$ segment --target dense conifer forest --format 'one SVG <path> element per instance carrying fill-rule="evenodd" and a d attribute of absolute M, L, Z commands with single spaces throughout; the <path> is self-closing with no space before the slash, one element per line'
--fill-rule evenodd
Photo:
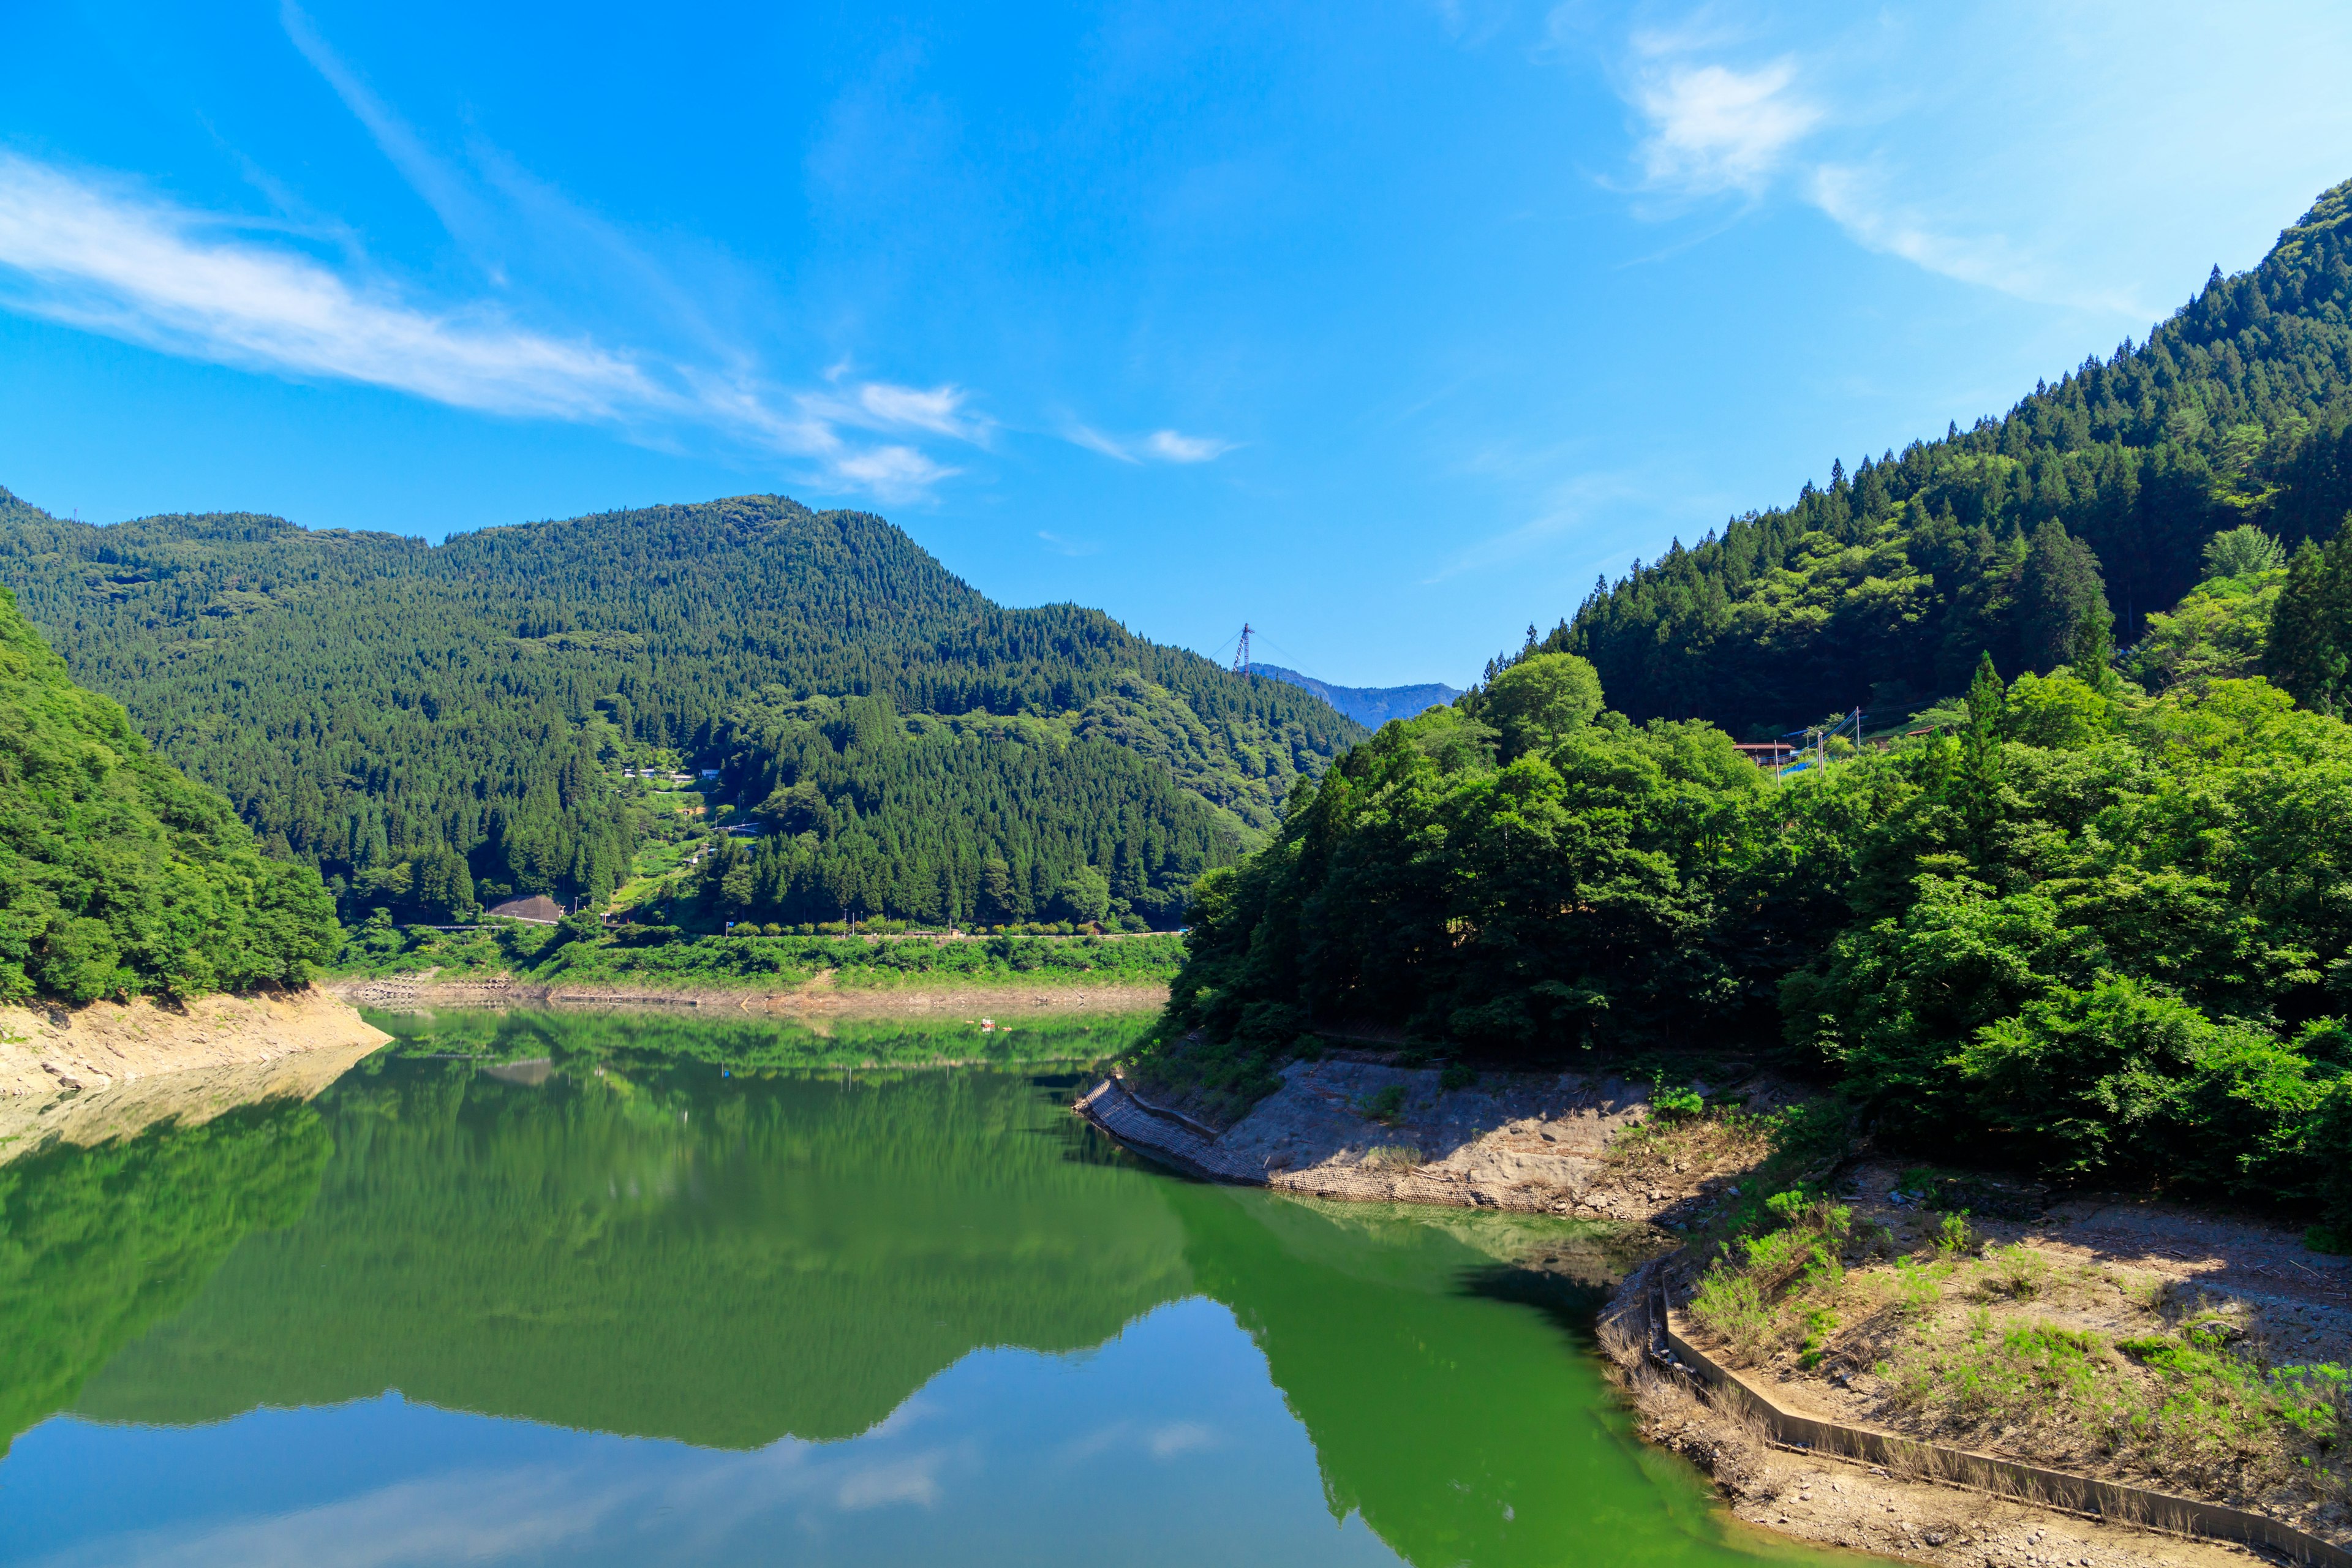
<path fill-rule="evenodd" d="M 62 663 L 0 589 L 0 1001 L 19 1002 L 37 995 L 75 1002 L 152 992 L 183 997 L 271 983 L 300 983 L 334 948 L 338 934 L 327 894 L 310 868 L 266 859 L 226 804 L 156 756 L 117 703 L 74 685 Z"/>
<path fill-rule="evenodd" d="M 1776 1061 L 1832 1086 L 1844 1110 L 1895 1146 L 2080 1181 L 2136 1181 L 2328 1216 L 2315 1239 L 2352 1247 L 2352 731 L 2344 721 L 2352 662 L 2352 187 L 2337 187 L 2249 275 L 2214 281 L 2145 346 L 2089 365 L 1999 420 L 1862 468 L 1597 593 L 1570 625 L 1505 659 L 1454 706 L 1388 725 L 1297 798 L 1275 842 L 1195 886 L 1187 963 L 1172 992 L 1162 1071 L 1245 1099 L 1286 1056 L 1367 1024 L 1488 1061 L 1632 1060 L 1692 1048 Z M 1873 739 L 1817 743 L 1796 770 L 1759 769 L 1707 715 L 1771 731 L 1801 722 L 1873 681 L 1953 694 Z"/>
<path fill-rule="evenodd" d="M 1984 652 L 2005 678 L 2062 663 L 2075 623 L 2089 609 L 2112 608 L 2125 646 L 2200 581 L 2201 548 L 2215 532 L 2252 523 L 2288 547 L 2332 537 L 2352 500 L 2352 182 L 2328 191 L 2254 269 L 2232 278 L 2215 273 L 2196 298 L 2137 346 L 2127 342 L 2039 388 L 2005 415 L 1855 464 L 1832 463 L 1826 486 L 1807 485 L 1792 506 L 1749 513 L 1594 591 L 1573 616 L 1534 646 L 1588 658 L 1620 710 L 1633 717 L 1705 718 L 1750 740 L 1858 706 L 1891 714 L 1963 687 Z"/>
<path fill-rule="evenodd" d="M 319 867 L 351 919 L 386 906 L 408 918 L 448 918 L 512 893 L 599 900 L 626 879 L 647 824 L 621 778 L 634 765 L 730 764 L 730 788 L 759 790 L 748 807 L 805 781 L 826 796 L 822 809 L 796 809 L 790 841 L 766 852 L 756 908 L 833 919 L 850 906 L 932 919 L 1043 918 L 1071 886 L 1108 886 L 1108 912 L 1170 920 L 1194 872 L 1232 859 L 1274 826 L 1289 791 L 1362 731 L 1308 694 L 1135 637 L 1099 613 L 1066 605 L 1016 611 L 991 604 L 880 518 L 758 497 L 484 530 L 433 548 L 407 536 L 316 531 L 251 514 L 162 517 L 101 527 L 58 520 L 0 491 L 0 573 L 80 680 L 120 700 L 163 754 L 225 793 L 274 856 Z M 869 698 L 910 719 L 904 745 L 847 747 L 823 763 L 782 730 L 760 761 L 750 756 L 777 705 Z M 908 786 L 929 792 L 919 821 Z"/>

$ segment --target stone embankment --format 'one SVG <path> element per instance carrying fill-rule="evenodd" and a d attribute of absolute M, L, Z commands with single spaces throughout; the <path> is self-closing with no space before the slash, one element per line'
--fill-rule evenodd
<path fill-rule="evenodd" d="M 214 995 L 180 1005 L 140 999 L 128 1004 L 99 1002 L 78 1007 L 0 1007 L 0 1161 L 59 1139 L 82 1144 L 128 1133 L 166 1116 L 198 1121 L 236 1104 L 283 1094 L 310 1095 L 390 1037 L 365 1023 L 347 1004 L 318 990 Z"/>

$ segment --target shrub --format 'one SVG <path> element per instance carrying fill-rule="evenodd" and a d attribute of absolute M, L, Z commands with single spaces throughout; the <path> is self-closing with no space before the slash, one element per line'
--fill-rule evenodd
<path fill-rule="evenodd" d="M 1702 1278 L 1689 1307 L 1692 1318 L 1726 1340 L 1737 1360 L 1751 1363 L 1761 1359 L 1773 1335 L 1775 1316 L 1757 1279 L 1742 1271 L 1719 1268 Z"/>

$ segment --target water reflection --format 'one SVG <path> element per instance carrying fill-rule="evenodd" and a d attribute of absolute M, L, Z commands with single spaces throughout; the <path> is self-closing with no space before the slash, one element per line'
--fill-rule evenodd
<path fill-rule="evenodd" d="M 1117 1563 L 1710 1563 L 1742 1561 L 1688 1475 L 1643 1463 L 1574 1329 L 1615 1265 L 1602 1236 L 1561 1220 L 1318 1204 L 1173 1181 L 1116 1153 L 1065 1112 L 1068 1086 L 1031 1070 L 811 1070 L 824 1048 L 864 1061 L 926 1059 L 973 1043 L 950 1031 L 815 1043 L 807 1035 L 663 1024 L 659 1050 L 622 1020 L 514 1016 L 421 1022 L 309 1107 L 277 1105 L 0 1174 L 11 1258 L 48 1258 L 0 1298 L 10 1353 L 56 1366 L 13 1411 L 20 1426 L 72 1397 L 76 1415 L 40 1425 L 0 1468 L 0 1561 L 579 1562 Z"/>
<path fill-rule="evenodd" d="M 1024 1079 L 977 1072 L 723 1079 L 704 1064 L 628 1069 L 611 1058 L 570 1058 L 541 1084 L 511 1084 L 457 1062 L 383 1063 L 329 1095 L 334 1154 L 302 1225 L 251 1239 L 191 1308 L 123 1354 L 86 1387 L 79 1409 L 100 1419 L 178 1423 L 217 1419 L 258 1405 L 324 1405 L 399 1389 L 407 1398 L 468 1411 L 720 1447 L 851 1436 L 880 1422 L 936 1373 L 978 1346 L 1006 1344 L 1057 1352 L 1098 1344 L 1132 1317 L 1188 1290 L 1180 1230 L 1159 1186 L 1068 1162 Z"/>

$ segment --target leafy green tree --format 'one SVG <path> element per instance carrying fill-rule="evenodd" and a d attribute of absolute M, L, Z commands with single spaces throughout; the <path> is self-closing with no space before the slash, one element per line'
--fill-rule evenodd
<path fill-rule="evenodd" d="M 271 854 L 316 867 L 352 919 L 380 903 L 406 919 L 447 920 L 478 900 L 532 893 L 596 904 L 623 882 L 664 817 L 633 776 L 652 763 L 719 763 L 776 704 L 826 700 L 835 753 L 855 758 L 907 715 L 930 716 L 958 733 L 1013 726 L 1041 745 L 1084 742 L 1089 774 L 1113 768 L 1102 753 L 1126 753 L 1141 771 L 1118 787 L 1157 823 L 1085 816 L 1104 804 L 1080 789 L 1048 803 L 1014 792 L 986 806 L 1006 840 L 1079 841 L 1119 896 L 1173 920 L 1190 847 L 1131 868 L 1112 857 L 1213 835 L 1237 847 L 1272 830 L 1291 791 L 1363 731 L 1306 691 L 1137 638 L 1098 613 L 1066 605 L 1016 610 L 992 605 L 879 518 L 755 496 L 461 533 L 438 547 L 392 535 L 306 531 L 277 519 L 244 515 L 152 518 L 101 528 L 55 519 L 0 490 L 0 569 L 80 679 L 121 700 L 162 753 L 227 795 Z M 859 801 L 857 820 L 886 839 L 922 835 L 924 801 L 898 793 L 879 813 Z M 1019 867 L 1024 914 L 1047 901 L 1068 868 L 1061 848 Z M 847 821 L 814 820 L 787 776 L 784 833 L 856 837 Z M 815 880 L 855 900 L 868 896 L 871 876 L 835 861 Z M 773 786 L 744 796 L 745 776 L 730 774 L 717 804 L 765 808 Z"/>
<path fill-rule="evenodd" d="M 1499 730 L 1508 757 L 1549 750 L 1591 721 L 1603 707 L 1601 681 L 1588 660 L 1567 653 L 1536 653 L 1520 659 L 1496 675 L 1485 689 L 1481 717 Z"/>
<path fill-rule="evenodd" d="M 2042 672 L 2068 657 L 2072 630 L 2094 602 L 2086 560 L 2044 535 L 2053 522 L 2092 553 L 2122 642 L 2143 645 L 2150 619 L 2210 574 L 2202 555 L 2209 542 L 2250 525 L 2289 546 L 2334 534 L 2352 499 L 2352 182 L 2326 192 L 2252 271 L 2211 280 L 2146 341 L 2093 359 L 1993 418 L 1868 459 L 1780 507 L 1752 511 L 1596 589 L 1539 647 L 1591 658 L 1618 709 L 1634 717 L 1706 715 L 1752 740 L 1790 730 L 1809 715 L 1861 700 L 1878 711 L 1963 688 L 1979 652 L 1990 649 L 2004 670 Z"/>
<path fill-rule="evenodd" d="M 2202 559 L 2207 578 L 2244 576 L 2274 570 L 2286 564 L 2286 554 L 2277 541 L 2254 525 L 2245 524 L 2216 533 L 2205 545 Z"/>
<path fill-rule="evenodd" d="M 301 984 L 333 949 L 337 936 L 331 902 L 314 870 L 266 859 L 226 803 L 154 755 L 116 703 L 73 685 L 63 664 L 0 589 L 0 1001 L 45 996 L 73 1002 L 154 992 L 184 997 L 270 984 Z"/>

